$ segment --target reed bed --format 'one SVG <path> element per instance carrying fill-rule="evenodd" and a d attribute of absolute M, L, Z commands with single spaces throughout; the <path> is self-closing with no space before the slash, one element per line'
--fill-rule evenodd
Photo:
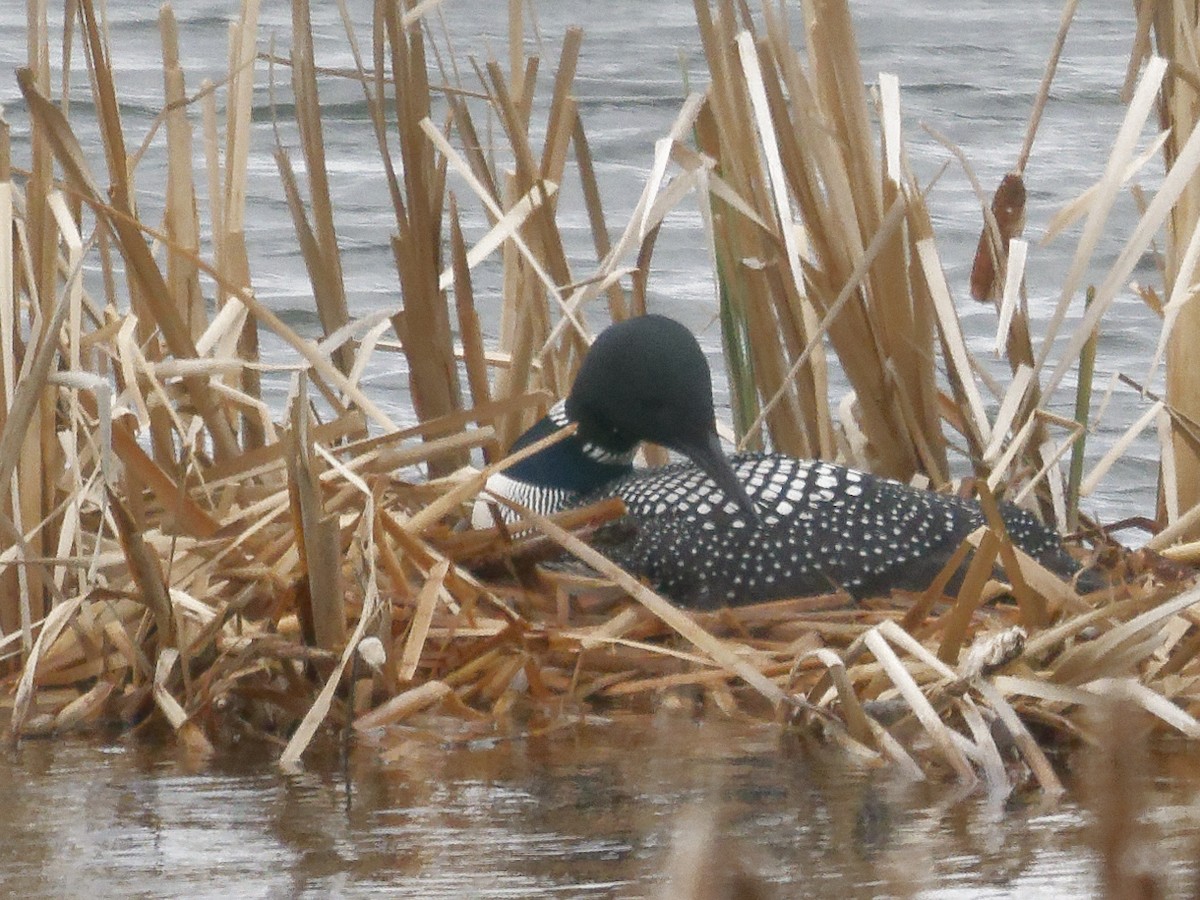
<path fill-rule="evenodd" d="M 31 120 L 28 163 L 17 168 L 0 140 L 0 379 L 0 636 L 12 739 L 119 723 L 170 728 L 187 751 L 205 757 L 232 741 L 261 740 L 293 767 L 314 740 L 358 739 L 399 760 L 413 744 L 539 734 L 621 706 L 641 711 L 681 702 L 712 714 L 767 719 L 913 777 L 946 777 L 1003 794 L 1030 780 L 1049 795 L 1063 790 L 1049 753 L 1095 736 L 1084 713 L 1117 697 L 1145 709 L 1161 731 L 1200 738 L 1200 595 L 1184 566 L 1152 552 L 1123 553 L 1092 530 L 1092 551 L 1118 584 L 1084 597 L 1022 556 L 997 527 L 975 535 L 975 556 L 957 599 L 941 595 L 950 572 L 924 592 L 853 604 L 839 594 L 702 613 L 672 606 L 585 544 L 588 530 L 621 514 L 615 503 L 526 522 L 524 530 L 465 531 L 468 508 L 518 432 L 568 387 L 596 322 L 644 310 L 658 228 L 681 202 L 700 202 L 712 251 L 739 442 L 834 459 L 947 490 L 975 488 L 996 523 L 995 495 L 1036 504 L 1057 524 L 1076 520 L 1078 497 L 1094 489 L 1133 432 L 1066 488 L 1059 465 L 1083 434 L 1088 402 L 1074 422 L 1045 411 L 1140 254 L 1165 222 L 1171 247 L 1188 247 L 1163 290 L 1169 311 L 1191 280 L 1194 223 L 1181 210 L 1198 158 L 1188 141 L 1059 357 L 1050 352 L 1117 191 L 1154 154 L 1137 152 L 1137 135 L 1172 76 L 1162 59 L 1132 67 L 1129 115 L 1098 185 L 1056 220 L 1088 219 L 1048 337 L 1036 346 L 1023 294 L 1017 200 L 998 202 L 1009 240 L 988 257 L 1010 383 L 987 376 L 963 336 L 920 185 L 905 163 L 896 80 L 865 89 L 847 4 L 833 0 L 803 4 L 801 43 L 781 4 L 695 3 L 711 86 L 686 98 L 655 152 L 641 199 L 627 222 L 610 226 L 572 87 L 584 33 L 568 30 L 552 60 L 526 54 L 524 4 L 509 3 L 509 59 L 449 65 L 439 45 L 435 3 L 376 4 L 368 40 L 345 22 L 361 85 L 396 222 L 392 242 L 402 306 L 358 317 L 348 304 L 325 158 L 320 87 L 307 3 L 295 0 L 290 56 L 257 56 L 257 3 L 247 0 L 231 32 L 227 78 L 188 93 L 169 5 L 162 9 L 163 111 L 137 155 L 128 152 L 103 16 L 86 0 L 62 41 L 82 43 L 107 168 L 91 172 L 64 99 L 54 100 L 45 3 L 30 0 L 29 64 L 16 75 Z M 245 243 L 247 159 L 256 70 L 289 72 L 305 178 L 280 141 L 274 153 L 321 326 L 320 340 L 298 334 L 254 296 Z M 389 330 L 404 350 L 419 426 L 399 429 L 360 383 Z M 1164 508 L 1156 544 L 1186 562 L 1196 506 L 1168 491 L 1184 479 L 1172 450 L 1164 454 Z M 557 224 L 557 194 L 565 178 L 578 178 L 592 228 L 593 258 L 572 257 Z M 267 333 L 297 353 L 286 411 L 263 403 L 258 345 Z M 168 159 L 163 221 L 139 219 L 132 186 L 145 151 Z M 496 266 L 504 288 L 500 333 L 490 346 L 478 322 L 475 271 Z M 1161 423 L 1164 440 L 1191 421 L 1170 397 L 1155 401 L 1138 427 Z M 459 215 L 468 202 L 483 209 L 488 228 L 469 241 Z M 830 396 L 829 368 L 839 365 L 854 391 L 840 404 Z M 538 565 L 565 552 L 589 564 L 590 575 Z M 543 63 L 555 67 L 544 101 L 537 92 Z"/>

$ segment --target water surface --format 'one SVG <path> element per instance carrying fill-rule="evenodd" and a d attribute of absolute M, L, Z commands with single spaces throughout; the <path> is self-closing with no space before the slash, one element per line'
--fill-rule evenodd
<path fill-rule="evenodd" d="M 1096 860 L 1086 841 L 1087 815 L 1074 801 L 1053 805 L 1025 795 L 1000 805 L 947 784 L 901 782 L 883 772 L 857 769 L 769 726 L 662 715 L 601 720 L 546 736 L 451 746 L 406 740 L 394 760 L 381 764 L 377 751 L 359 748 L 346 766 L 317 754 L 304 774 L 285 776 L 253 750 L 225 756 L 196 772 L 165 747 L 133 739 L 27 742 L 0 767 L 0 803 L 5 811 L 0 860 L 0 894 L 17 897 L 479 897 L 652 897 L 661 887 L 673 836 L 684 822 L 713 821 L 720 837 L 712 852 L 731 863 L 735 857 L 778 888 L 778 896 L 975 898 L 1086 897 L 1096 893 Z M 1179 897 L 1195 878 L 1196 823 L 1194 763 L 1186 763 L 1154 782 L 1152 811 L 1136 827 L 1154 835 L 1155 871 L 1167 873 Z"/>

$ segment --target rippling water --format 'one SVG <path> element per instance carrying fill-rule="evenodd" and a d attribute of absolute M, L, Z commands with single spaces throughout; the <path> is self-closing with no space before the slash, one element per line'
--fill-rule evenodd
<path fill-rule="evenodd" d="M 331 761 L 302 776 L 284 776 L 257 755 L 244 752 L 200 773 L 186 770 L 165 748 L 136 741 L 109 745 L 79 742 L 28 743 L 0 769 L 4 851 L 0 856 L 0 892 L 10 897 L 396 897 L 448 898 L 653 897 L 662 886 L 673 837 L 683 821 L 716 819 L 719 838 L 712 851 L 727 864 L 738 858 L 778 887 L 780 897 L 1058 898 L 1096 895 L 1096 859 L 1086 843 L 1086 816 L 1077 805 L 1013 801 L 1003 807 L 944 785 L 913 785 L 823 759 L 767 727 L 659 716 L 569 729 L 552 737 L 453 747 L 414 745 L 396 763 L 380 765 L 371 751 L 361 752 L 344 770 Z M 1196 823 L 1194 763 L 1153 788 L 1154 809 L 1138 827 L 1153 837 L 1154 871 L 1167 875 L 1179 897 L 1195 876 Z"/>
<path fill-rule="evenodd" d="M 903 786 L 782 751 L 774 731 L 712 723 L 687 729 L 612 725 L 549 741 L 416 750 L 400 764 L 379 767 L 367 751 L 350 766 L 351 796 L 337 764 L 312 760 L 310 774 L 289 779 L 275 772 L 265 754 L 222 761 L 210 770 L 189 772 L 160 748 L 131 742 L 27 744 L 1 768 L 0 889 L 9 896 L 411 896 L 438 897 L 645 896 L 655 888 L 672 828 L 686 805 L 708 804 L 784 893 L 824 897 L 905 895 L 905 883 L 929 897 L 1058 897 L 1093 893 L 1095 863 L 1080 843 L 1085 818 L 1076 806 L 994 808 L 944 788 Z M 889 71 L 900 77 L 909 154 L 921 178 L 930 179 L 950 155 L 919 127 L 926 121 L 961 146 L 989 192 L 1016 160 L 1032 98 L 1058 22 L 1058 3 L 876 0 L 854 5 L 867 78 Z M 544 94 L 566 25 L 582 24 L 586 38 L 576 85 L 611 228 L 624 225 L 645 180 L 655 140 L 664 134 L 684 98 L 683 71 L 699 85 L 703 65 L 689 0 L 540 3 Z M 1129 3 L 1098 0 L 1081 5 L 1026 174 L 1029 196 L 1027 236 L 1037 242 L 1050 215 L 1098 177 L 1123 111 L 1118 95 L 1133 30 Z M 387 239 L 395 227 L 357 86 L 330 80 L 322 85 L 334 198 L 353 315 L 396 304 L 398 287 Z M 264 74 L 256 108 L 247 233 L 257 294 L 303 333 L 317 332 L 311 297 L 272 159 L 271 113 Z M 700 330 L 715 362 L 714 292 L 696 206 L 685 206 L 668 220 L 656 247 L 650 303 Z M 136 148 L 162 101 L 157 29 L 144 5 L 112 2 L 108 10 L 129 145 Z M 992 310 L 966 301 L 966 281 L 980 221 L 977 202 L 959 166 L 951 164 L 929 198 L 940 249 L 972 340 L 982 355 L 995 328 Z M 229 1 L 178 2 L 189 91 L 223 74 Z M 1104 326 L 1097 383 L 1121 369 L 1140 377 L 1158 332 L 1155 321 L 1132 295 L 1119 298 Z M 1091 502 L 1109 520 L 1151 508 L 1155 449 L 1144 441 L 1125 457 Z M 498 5 L 448 0 L 444 13 L 457 60 L 507 52 Z M 20 165 L 26 125 L 11 70 L 24 61 L 24 11 L 9 2 L 0 6 L 0 89 Z M 1162 786 L 1155 813 L 1166 861 L 1180 868 L 1194 847 L 1193 780 Z M 1073 232 L 1046 247 L 1032 247 L 1028 279 L 1035 316 L 1046 316 L 1075 246 Z M 410 418 L 402 366 L 393 354 L 371 368 L 367 388 L 397 419 Z M 318 63 L 332 67 L 351 65 L 332 2 L 314 8 Z M 590 269 L 586 224 L 573 182 L 565 186 L 562 211 L 576 276 Z M 151 152 L 136 173 L 142 217 L 154 222 L 161 209 L 162 159 Z M 1096 281 L 1115 257 L 1133 221 L 1132 202 L 1125 198 L 1087 276 Z M 103 168 L 84 77 L 77 73 L 72 115 L 97 172 Z M 1125 392 L 1090 449 L 1094 460 L 1143 406 Z M 263 15 L 262 40 L 286 42 L 291 18 L 285 4 L 269 4 Z M 286 72 L 279 71 L 279 115 L 285 142 L 299 145 L 286 102 Z M 484 272 L 477 295 L 486 306 L 497 285 Z M 467 204 L 467 230 L 478 235 L 485 219 Z M 360 28 L 368 20 L 370 3 L 350 3 Z M 287 361 L 282 346 L 266 343 L 268 359 Z M 278 401 L 287 381 L 274 379 L 267 390 Z"/>

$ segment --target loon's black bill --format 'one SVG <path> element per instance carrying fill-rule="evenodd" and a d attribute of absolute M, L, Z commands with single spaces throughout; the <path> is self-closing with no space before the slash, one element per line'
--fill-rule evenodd
<path fill-rule="evenodd" d="M 754 522 L 761 524 L 760 516 L 752 500 L 738 479 L 732 466 L 721 446 L 719 438 L 715 432 L 711 432 L 706 435 L 705 443 L 688 443 L 674 448 L 683 453 L 712 478 L 727 498 L 736 502 L 741 510 Z"/>

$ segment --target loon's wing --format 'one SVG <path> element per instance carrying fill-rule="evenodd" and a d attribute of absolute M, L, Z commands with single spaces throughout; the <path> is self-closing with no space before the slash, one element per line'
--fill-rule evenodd
<path fill-rule="evenodd" d="M 823 593 L 843 589 L 856 598 L 889 593 L 893 589 L 921 590 L 931 584 L 963 540 L 985 520 L 977 504 L 954 497 L 925 491 L 826 462 L 799 460 L 774 453 L 734 457 L 735 471 L 761 513 L 761 523 L 752 523 L 702 471 L 686 463 L 636 473 L 606 487 L 604 493 L 622 498 L 633 523 L 607 541 L 602 529 L 593 541 L 614 560 L 684 605 L 709 607 Z M 1064 550 L 1057 535 L 1028 513 L 1007 505 L 1002 511 L 1013 542 L 1057 573 L 1069 578 L 1079 566 Z"/>

